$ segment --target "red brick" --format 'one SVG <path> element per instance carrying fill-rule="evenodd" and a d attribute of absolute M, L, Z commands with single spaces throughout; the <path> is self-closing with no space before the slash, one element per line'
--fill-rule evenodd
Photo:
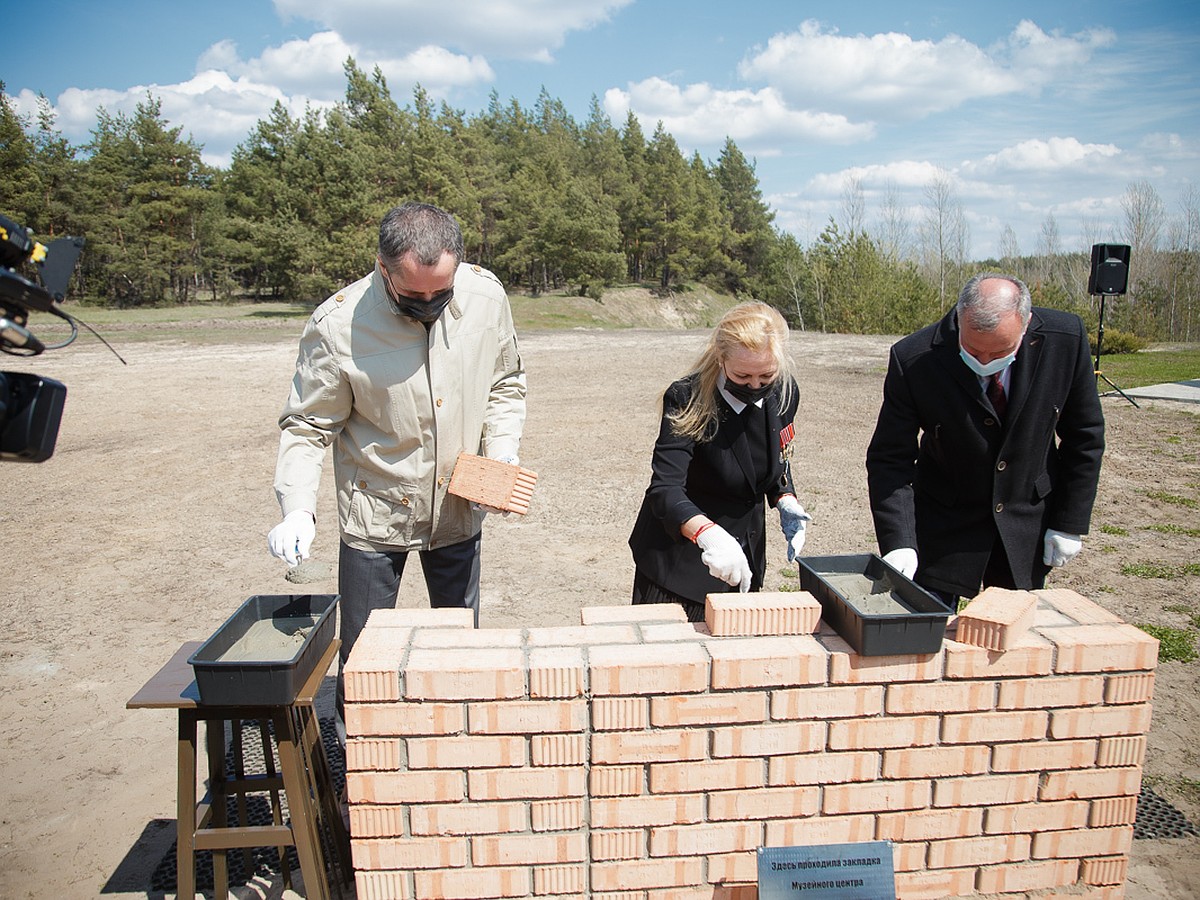
<path fill-rule="evenodd" d="M 655 697 L 651 699 L 651 724 L 660 727 L 676 727 L 756 722 L 763 722 L 767 717 L 767 693 L 758 691 L 733 691 L 728 692 L 693 695 Z"/>
<path fill-rule="evenodd" d="M 703 882 L 703 860 L 696 858 L 677 859 L 630 860 L 611 863 L 593 863 L 590 868 L 592 891 L 607 891 L 656 888 L 699 887 Z"/>
<path fill-rule="evenodd" d="M 895 876 L 896 897 L 906 900 L 931 900 L 948 897 L 964 897 L 973 893 L 975 868 L 917 872 L 897 872 Z"/>
<path fill-rule="evenodd" d="M 987 773 L 991 749 L 982 745 L 954 747 L 923 747 L 912 749 L 889 749 L 884 751 L 882 773 L 884 778 L 897 779 L 934 778 Z"/>
<path fill-rule="evenodd" d="M 746 689 L 817 684 L 824 685 L 827 680 L 828 657 L 825 651 L 811 635 L 781 637 L 739 638 L 714 639 L 705 642 L 705 647 L 712 658 L 712 690 Z"/>
<path fill-rule="evenodd" d="M 874 716 L 882 712 L 884 688 L 875 684 L 850 687 L 813 687 L 797 689 L 778 690 L 771 692 L 771 717 L 777 719 L 816 719 L 820 720 Z"/>
<path fill-rule="evenodd" d="M 374 610 L 369 614 L 364 632 L 381 627 L 410 627 L 475 629 L 474 611 L 463 608 L 437 608 L 419 607 L 413 608 L 395 607 Z"/>
<path fill-rule="evenodd" d="M 486 803 L 425 804 L 409 806 L 410 826 L 413 836 L 490 834 L 527 831 L 530 825 L 525 802 L 492 802 Z M 352 833 L 356 839 L 360 833 L 358 828 L 352 827 Z M 359 807 L 351 807 L 352 818 Z"/>
<path fill-rule="evenodd" d="M 409 869 L 455 867 L 467 865 L 467 840 L 459 837 L 430 837 L 428 838 L 355 839 L 352 843 L 352 859 L 355 869 Z"/>
<path fill-rule="evenodd" d="M 762 845 L 762 825 L 755 822 L 707 822 L 695 825 L 655 827 L 650 829 L 650 853 L 652 857 L 692 856 L 752 850 Z"/>
<path fill-rule="evenodd" d="M 592 728 L 597 731 L 618 730 L 630 731 L 650 727 L 649 699 L 642 697 L 596 697 L 591 702 Z"/>
<path fill-rule="evenodd" d="M 1088 823 L 1088 803 L 1084 801 L 1063 801 L 996 806 L 988 809 L 984 831 L 988 834 L 1030 833 L 1086 827 Z"/>
<path fill-rule="evenodd" d="M 1098 767 L 1136 766 L 1140 768 L 1143 764 L 1146 750 L 1147 740 L 1143 734 L 1138 736 L 1108 737 L 1100 740 L 1096 763 Z"/>
<path fill-rule="evenodd" d="M 872 841 L 876 830 L 876 816 L 872 814 L 860 815 L 833 816 L 827 815 L 807 819 L 770 821 L 766 822 L 766 834 L 765 845 L 770 847 L 840 843 L 854 843 Z"/>
<path fill-rule="evenodd" d="M 632 623 L 656 621 L 666 621 L 687 622 L 687 617 L 682 607 L 675 603 L 652 604 L 584 607 L 580 610 L 581 621 L 584 626 L 604 625 L 618 623 Z"/>
<path fill-rule="evenodd" d="M 1000 709 L 1034 709 L 1038 710 L 1060 707 L 1088 706 L 1102 702 L 1104 686 L 1103 675 L 1095 675 L 1028 678 L 1001 682 L 997 706 Z"/>
<path fill-rule="evenodd" d="M 1105 679 L 1104 694 L 1104 702 L 1108 704 L 1138 703 L 1149 702 L 1152 697 L 1155 677 L 1153 672 L 1124 675 L 1115 675 L 1109 676 Z"/>
<path fill-rule="evenodd" d="M 797 818 L 815 815 L 819 808 L 820 790 L 815 787 L 762 788 L 713 792 L 708 794 L 708 809 L 707 818 L 711 821 L 772 819 L 777 818 Z"/>
<path fill-rule="evenodd" d="M 1137 670 L 1154 670 L 1157 664 L 1158 641 L 1140 629 L 1128 624 L 1096 624 L 1042 630 L 1042 634 L 1057 647 L 1055 672 L 1125 672 Z"/>
<path fill-rule="evenodd" d="M 642 765 L 612 766 L 604 766 L 592 765 L 589 774 L 589 792 L 592 797 L 628 795 L 636 795 L 642 793 L 645 771 Z"/>
<path fill-rule="evenodd" d="M 642 858 L 647 856 L 646 835 L 645 829 L 626 829 L 598 831 L 594 830 L 590 833 L 591 858 L 595 861 Z"/>
<path fill-rule="evenodd" d="M 403 674 L 404 696 L 411 700 L 478 700 L 519 698 L 525 695 L 525 663 L 522 650 L 509 648 L 475 649 L 411 650 Z"/>
<path fill-rule="evenodd" d="M 592 828 L 627 828 L 696 823 L 702 821 L 704 816 L 704 797 L 698 793 L 685 795 L 633 797 L 611 799 L 593 798 L 590 804 L 589 815 Z"/>
<path fill-rule="evenodd" d="M 409 887 L 409 877 L 407 873 L 396 871 L 355 872 L 356 900 L 411 900 L 413 895 Z"/>
<path fill-rule="evenodd" d="M 1027 860 L 1029 856 L 1030 835 L 998 835 L 952 839 L 930 842 L 928 854 L 928 864 L 931 869 L 947 869 L 968 866 L 977 866 Z"/>
<path fill-rule="evenodd" d="M 591 690 L 596 696 L 688 693 L 698 693 L 707 689 L 709 677 L 709 661 L 702 645 L 696 644 L 650 644 L 591 647 L 589 651 L 589 675 Z"/>
<path fill-rule="evenodd" d="M 440 769 L 518 767 L 527 765 L 526 742 L 524 738 L 515 736 L 490 736 L 469 735 L 453 737 L 414 738 L 407 741 L 407 765 L 409 769 Z"/>
<path fill-rule="evenodd" d="M 546 647 L 529 649 L 529 697 L 534 698 L 571 698 L 583 696 L 586 686 L 586 670 L 581 649 L 573 647 Z"/>
<path fill-rule="evenodd" d="M 468 703 L 467 713 L 468 729 L 472 734 L 529 734 L 583 731 L 587 728 L 588 708 L 585 700 L 513 700 L 488 703 Z"/>
<path fill-rule="evenodd" d="M 909 747 L 935 744 L 938 735 L 939 719 L 935 716 L 887 716 L 868 719 L 835 721 L 829 724 L 829 749 L 834 750 L 858 750 L 891 747 Z"/>
<path fill-rule="evenodd" d="M 942 654 L 862 656 L 857 653 L 842 638 L 823 633 L 819 638 L 830 654 L 830 668 L 829 683 L 836 684 L 890 683 L 909 681 L 931 681 L 939 679 L 942 674 Z"/>
<path fill-rule="evenodd" d="M 635 625 L 627 624 L 538 627 L 530 628 L 527 633 L 525 643 L 529 648 L 581 648 L 587 646 L 606 644 L 633 644 L 638 642 L 638 631 Z"/>
<path fill-rule="evenodd" d="M 982 834 L 983 810 L 976 809 L 930 809 L 914 810 L 901 813 L 881 813 L 878 818 L 875 840 L 902 842 L 925 841 L 942 838 L 949 838 Z"/>
<path fill-rule="evenodd" d="M 1070 589 L 1057 588 L 1059 589 L 1041 589 L 1033 592 L 1043 602 L 1079 624 L 1092 624 L 1115 623 L 1120 621 L 1119 617 L 1090 600 Z"/>
<path fill-rule="evenodd" d="M 709 637 L 707 627 L 701 623 L 693 623 L 689 622 L 677 623 L 643 623 L 637 626 L 643 641 L 647 643 L 683 641 L 703 641 Z"/>
<path fill-rule="evenodd" d="M 726 757 L 769 756 L 822 751 L 826 745 L 827 730 L 824 723 L 812 722 L 785 722 L 780 724 L 714 729 L 712 744 L 712 757 Z"/>
<path fill-rule="evenodd" d="M 885 708 L 888 714 L 938 713 L 943 714 L 958 712 L 978 712 L 992 709 L 995 705 L 996 687 L 992 682 L 964 682 L 931 682 L 888 685 L 886 689 Z"/>
<path fill-rule="evenodd" d="M 916 809 L 928 807 L 931 799 L 931 785 L 927 780 L 913 781 L 898 781 L 864 784 L 827 785 L 824 790 L 822 812 L 826 817 L 867 811 Z"/>
<path fill-rule="evenodd" d="M 709 855 L 708 860 L 708 880 L 710 884 L 723 886 L 730 883 L 743 882 L 757 882 L 757 852 L 741 852 L 716 855 Z M 755 895 L 749 900 L 758 900 Z"/>
<path fill-rule="evenodd" d="M 531 827 L 534 832 L 576 830 L 584 825 L 584 800 L 579 799 L 545 800 L 532 801 L 530 807 Z"/>
<path fill-rule="evenodd" d="M 559 896 L 576 893 L 581 894 L 585 890 L 587 871 L 585 865 L 558 865 L 554 866 L 539 866 L 534 868 L 534 893 L 540 895 L 554 895 Z"/>
<path fill-rule="evenodd" d="M 878 752 L 859 751 L 840 753 L 806 754 L 772 757 L 768 761 L 768 784 L 775 786 L 832 784 L 843 782 L 855 782 L 875 780 L 879 775 L 881 756 Z"/>
<path fill-rule="evenodd" d="M 401 772 L 346 773 L 346 781 L 349 803 L 367 803 L 388 804 L 457 801 L 466 797 L 463 773 L 455 771 Z"/>
<path fill-rule="evenodd" d="M 587 753 L 585 737 L 581 734 L 534 735 L 530 740 L 531 762 L 533 766 L 562 766 L 581 765 L 587 762 Z"/>
<path fill-rule="evenodd" d="M 586 770 L 582 767 L 568 768 L 547 767 L 536 769 L 471 770 L 467 772 L 467 794 L 471 800 L 495 800 L 541 798 L 561 798 L 581 796 L 586 792 Z"/>
<path fill-rule="evenodd" d="M 761 759 L 731 759 L 673 763 L 659 763 L 650 765 L 649 781 L 651 793 L 676 793 L 760 787 L 765 783 L 765 767 Z"/>
<path fill-rule="evenodd" d="M 1122 885 L 1125 881 L 1128 871 L 1129 857 L 1125 856 L 1112 857 L 1091 858 L 1082 860 L 1080 867 L 1080 880 L 1087 884 L 1094 885 Z"/>
<path fill-rule="evenodd" d="M 1033 621 L 1038 598 L 1026 591 L 1008 590 L 996 587 L 988 587 L 968 603 L 957 617 L 957 629 L 955 639 L 959 642 L 978 646 L 995 651 L 1006 651 L 1014 646 L 1029 630 Z"/>
<path fill-rule="evenodd" d="M 1040 799 L 1047 800 L 1128 796 L 1139 794 L 1141 784 L 1141 769 L 1134 767 L 1127 767 L 1068 772 L 1051 772 L 1044 777 L 1040 792 Z"/>
<path fill-rule="evenodd" d="M 707 747 L 707 732 L 700 730 L 676 729 L 636 732 L 608 732 L 591 735 L 591 760 L 593 764 L 617 764 L 677 760 L 698 760 L 704 758 Z"/>
<path fill-rule="evenodd" d="M 922 842 L 914 843 L 893 843 L 892 848 L 892 863 L 894 872 L 904 872 L 923 871 L 926 867 L 927 844 Z"/>
<path fill-rule="evenodd" d="M 587 857 L 586 839 L 582 833 L 543 833 L 530 835 L 482 835 L 474 837 L 471 842 L 471 860 L 475 866 L 504 866 L 528 864 L 546 864 L 584 861 Z"/>
<path fill-rule="evenodd" d="M 446 735 L 460 733 L 465 729 L 466 719 L 464 707 L 460 704 L 438 703 L 399 703 L 345 704 L 345 720 L 348 737 L 366 737 L 378 735 L 400 735 L 407 736 Z"/>
<path fill-rule="evenodd" d="M 758 592 L 745 594 L 733 593 L 711 594 L 707 596 L 705 621 L 712 636 L 743 636 L 760 635 L 764 636 L 810 634 L 816 631 L 821 615 L 821 604 L 808 592 Z"/>
<path fill-rule="evenodd" d="M 1074 884 L 1078 877 L 1079 865 L 1077 860 L 1052 860 L 1039 862 L 1020 863 L 1002 866 L 989 866 L 980 869 L 976 885 L 978 891 L 985 894 L 1041 891 Z"/>
<path fill-rule="evenodd" d="M 1120 797 L 1094 799 L 1090 803 L 1090 810 L 1088 819 L 1086 823 L 1088 827 L 1097 828 L 1118 825 L 1131 825 L 1135 823 L 1137 811 L 1137 796 L 1124 796 Z"/>
<path fill-rule="evenodd" d="M 351 833 L 357 838 L 405 836 L 404 813 L 406 807 L 402 805 L 375 806 L 353 805 L 349 810 Z M 413 836 L 424 836 L 413 830 Z"/>
<path fill-rule="evenodd" d="M 413 630 L 411 645 L 412 649 L 442 649 L 453 648 L 476 649 L 501 648 L 518 648 L 523 646 L 523 634 L 520 629 L 508 628 L 460 629 L 456 628 L 421 628 Z"/>
<path fill-rule="evenodd" d="M 1096 758 L 1097 742 L 1093 740 L 1076 740 L 998 745 L 993 748 L 992 767 L 995 772 L 1037 771 L 1048 769 L 1083 769 L 1093 766 Z"/>
<path fill-rule="evenodd" d="M 1098 736 L 1137 735 L 1146 733 L 1149 729 L 1152 708 L 1147 704 L 1096 708 L 1055 710 L 1051 713 L 1050 732 L 1052 738 L 1061 739 Z"/>
<path fill-rule="evenodd" d="M 993 745 L 998 743 L 1034 741 L 1044 739 L 1047 734 L 1049 715 L 1046 711 L 1019 711 L 1015 712 L 997 712 L 947 716 L 942 720 L 941 739 L 943 743 Z"/>
<path fill-rule="evenodd" d="M 347 739 L 344 750 L 346 771 L 397 770 L 401 767 L 403 758 L 403 742 L 399 739 L 360 739 Z"/>
<path fill-rule="evenodd" d="M 363 702 L 397 700 L 400 696 L 400 669 L 412 632 L 411 628 L 380 628 L 364 629 L 343 669 L 347 702 Z"/>
<path fill-rule="evenodd" d="M 996 775 L 946 779 L 939 779 L 934 786 L 934 807 L 975 806 L 989 806 L 997 804 L 1029 802 L 1036 799 L 1039 780 L 1037 774 L 1021 774 L 1017 775 Z"/>
<path fill-rule="evenodd" d="M 1053 646 L 1036 634 L 1028 634 L 1004 652 L 997 652 L 959 642 L 948 638 L 943 642 L 944 656 L 944 677 L 948 679 L 994 679 L 1010 677 L 1029 677 L 1048 675 L 1053 669 Z"/>
<path fill-rule="evenodd" d="M 490 867 L 415 873 L 414 880 L 417 897 L 444 900 L 490 900 L 494 898 L 527 897 L 531 889 L 531 878 L 529 867 L 498 868 Z"/>
<path fill-rule="evenodd" d="M 1130 825 L 1105 828 L 1086 828 L 1068 831 L 1045 832 L 1033 835 L 1032 858 L 1077 858 L 1128 853 L 1131 848 L 1133 829 Z"/>

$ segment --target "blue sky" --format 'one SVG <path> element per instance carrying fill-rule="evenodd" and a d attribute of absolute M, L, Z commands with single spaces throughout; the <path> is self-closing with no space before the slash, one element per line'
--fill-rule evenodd
<path fill-rule="evenodd" d="M 40 93 L 56 108 L 58 128 L 76 145 L 88 141 L 97 108 L 130 113 L 149 91 L 162 101 L 163 117 L 203 146 L 206 161 L 220 166 L 278 99 L 299 116 L 307 104 L 324 107 L 344 97 L 343 60 L 352 55 L 364 71 L 380 66 L 398 103 L 406 104 L 415 83 L 469 115 L 483 111 L 492 92 L 530 107 L 543 87 L 582 123 L 595 96 L 618 128 L 632 109 L 648 136 L 660 120 L 684 150 L 714 162 L 729 135 L 752 161 L 777 224 L 808 244 L 832 217 L 845 222 L 848 184 L 861 190 L 863 223 L 872 229 L 888 209 L 900 210 L 915 236 L 932 181 L 948 182 L 965 215 L 973 258 L 998 253 L 1007 226 L 1024 254 L 1042 250 L 1051 229 L 1063 250 L 1088 250 L 1092 242 L 1124 240 L 1122 198 L 1133 182 L 1147 182 L 1158 192 L 1169 218 L 1181 220 L 1200 183 L 1200 5 L 1193 0 L 1131 3 L 1108 0 L 1048 0 L 1005 4 L 933 0 L 817 4 L 793 0 L 439 0 L 209 0 L 205 2 L 45 0 L 35 6 L 0 0 L 5 26 L 0 36 L 0 79 L 20 112 L 33 113 Z"/>

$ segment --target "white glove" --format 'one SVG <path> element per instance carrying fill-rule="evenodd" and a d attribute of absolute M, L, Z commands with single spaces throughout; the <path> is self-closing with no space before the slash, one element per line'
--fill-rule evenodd
<path fill-rule="evenodd" d="M 482 511 L 486 514 L 500 515 L 507 518 L 510 514 L 510 511 L 479 503 L 471 501 L 471 508 L 478 511 Z M 515 454 L 496 457 L 487 457 L 499 462 L 511 465 L 519 465 L 519 459 Z"/>
<path fill-rule="evenodd" d="M 702 552 L 701 560 L 708 566 L 710 574 L 730 585 L 738 588 L 740 592 L 748 592 L 750 588 L 751 574 L 750 568 L 744 552 L 735 538 L 721 526 L 715 524 L 704 527 L 695 540 Z"/>
<path fill-rule="evenodd" d="M 791 563 L 799 555 L 805 543 L 807 524 L 813 520 L 793 494 L 784 494 L 777 500 L 777 507 L 779 511 L 781 528 L 788 543 L 787 559 Z"/>
<path fill-rule="evenodd" d="M 898 548 L 882 556 L 883 561 L 889 564 L 907 578 L 913 578 L 918 566 L 918 558 L 916 550 L 912 548 Z"/>
<path fill-rule="evenodd" d="M 316 534 L 315 517 L 312 512 L 305 510 L 295 510 L 285 516 L 283 520 L 271 530 L 268 536 L 268 546 L 272 555 L 283 560 L 290 566 L 295 566 L 302 560 L 308 558 Z"/>
<path fill-rule="evenodd" d="M 1043 560 L 1044 564 L 1056 567 L 1060 567 L 1071 561 L 1080 551 L 1082 547 L 1082 541 L 1079 535 L 1070 534 L 1047 528 L 1044 538 L 1044 551 Z"/>

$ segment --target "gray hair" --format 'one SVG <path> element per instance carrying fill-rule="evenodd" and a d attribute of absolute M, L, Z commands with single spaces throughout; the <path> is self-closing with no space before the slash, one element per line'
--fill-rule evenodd
<path fill-rule="evenodd" d="M 453 216 L 438 207 L 426 203 L 409 202 L 389 210 L 380 224 L 378 253 L 382 260 L 389 266 L 396 264 L 408 253 L 412 253 L 421 266 L 435 266 L 445 253 L 451 253 L 456 265 L 463 260 L 464 244 L 461 230 Z"/>
<path fill-rule="evenodd" d="M 1030 319 L 1032 302 L 1029 290 L 1025 283 L 1016 277 L 1001 273 L 983 272 L 972 277 L 961 290 L 956 305 L 959 321 L 966 319 L 975 330 L 985 332 L 993 331 L 1003 319 L 1014 312 L 1018 313 L 1023 324 L 1027 325 Z M 1005 281 L 1016 288 L 1016 296 L 1009 292 L 983 294 L 981 287 L 982 282 L 994 279 Z"/>

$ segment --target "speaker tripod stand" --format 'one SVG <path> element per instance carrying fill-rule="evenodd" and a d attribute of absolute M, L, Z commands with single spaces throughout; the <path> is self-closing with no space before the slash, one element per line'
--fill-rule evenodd
<path fill-rule="evenodd" d="M 1096 378 L 1102 380 L 1136 408 L 1140 408 L 1136 401 L 1128 395 L 1102 372 L 1100 367 L 1104 332 L 1104 321 L 1106 294 L 1100 294 L 1100 307 L 1094 371 Z"/>

